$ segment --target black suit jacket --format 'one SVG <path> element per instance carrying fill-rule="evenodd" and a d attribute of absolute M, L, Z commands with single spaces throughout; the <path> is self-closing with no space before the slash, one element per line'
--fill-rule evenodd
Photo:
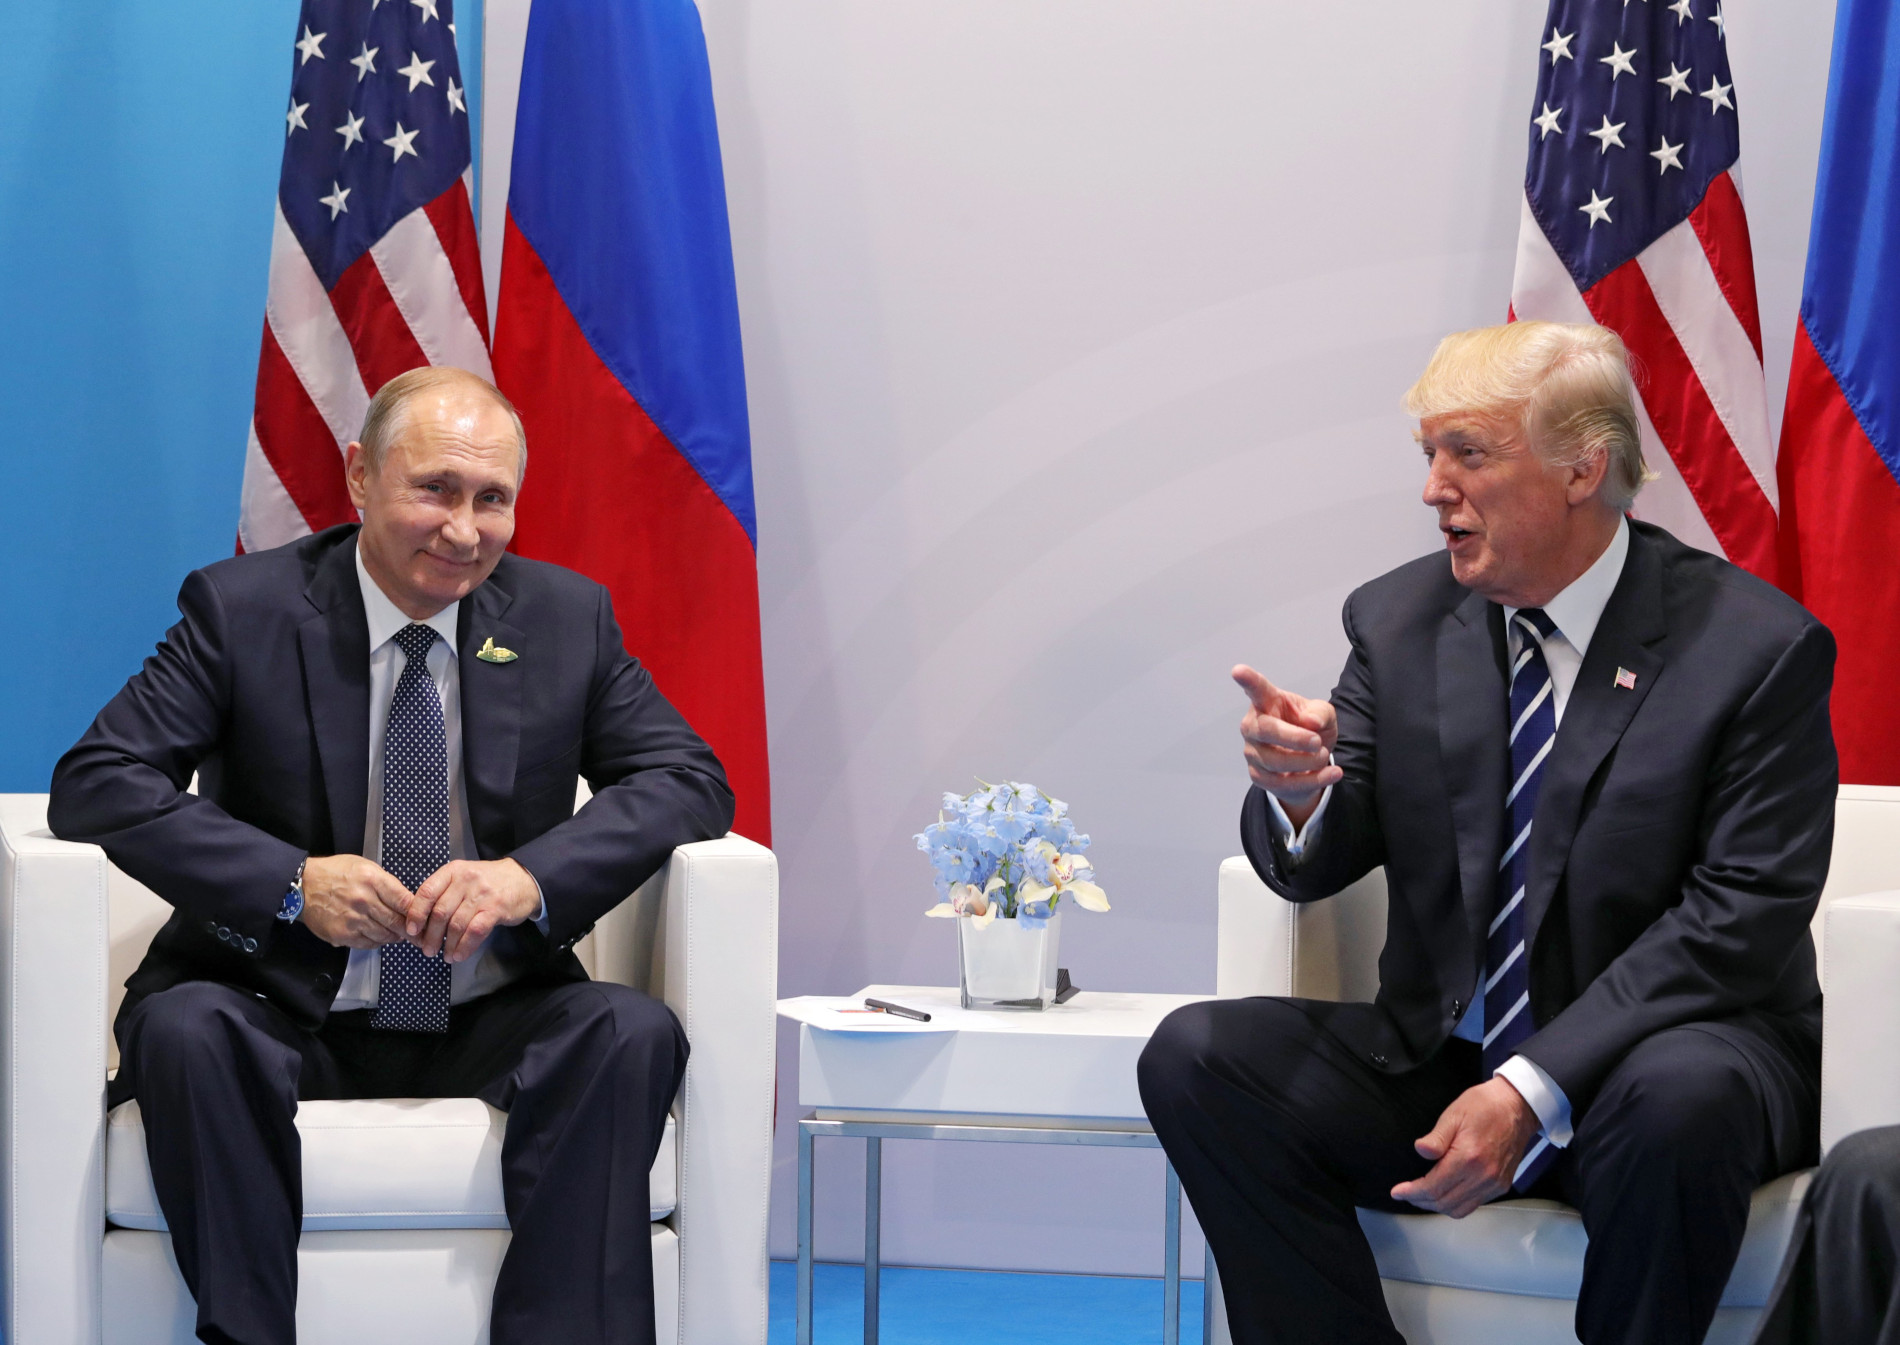
<path fill-rule="evenodd" d="M 1605 1075 L 1634 1044 L 1659 1030 L 1752 1008 L 1818 1020 L 1820 994 L 1809 927 L 1829 864 L 1838 769 L 1828 710 L 1835 646 L 1827 629 L 1780 591 L 1652 526 L 1633 522 L 1626 565 L 1592 637 L 1544 771 L 1532 836 L 1526 899 L 1531 1008 L 1538 1029 L 1520 1051 L 1550 1074 L 1580 1116 Z M 1427 1059 L 1446 1041 L 1477 989 L 1505 834 L 1509 713 L 1503 609 L 1457 584 L 1443 553 L 1412 562 L 1353 592 L 1343 614 L 1352 649 L 1333 699 L 1340 729 L 1334 760 L 1343 770 L 1314 843 L 1294 868 L 1269 822 L 1266 795 L 1252 789 L 1243 810 L 1243 842 L 1259 874 L 1279 894 L 1298 902 L 1326 897 L 1383 863 L 1391 902 L 1376 1003 L 1316 1006 L 1332 1031 L 1380 1068 L 1399 1072 Z M 1619 668 L 1637 674 L 1633 690 L 1615 685 Z"/>
<path fill-rule="evenodd" d="M 125 1006 L 182 981 L 208 978 L 258 992 L 313 1028 L 329 1014 L 349 953 L 275 917 L 303 856 L 361 852 L 368 798 L 369 656 L 367 621 L 355 566 L 355 524 L 272 550 L 226 560 L 188 575 L 178 598 L 182 620 L 55 768 L 48 818 L 57 836 L 101 844 L 114 863 L 176 908 L 129 982 Z M 506 555 L 488 581 L 460 602 L 458 634 L 464 778 L 475 847 L 483 860 L 512 855 L 537 878 L 547 905 L 547 936 L 530 923 L 496 930 L 489 946 L 525 977 L 583 979 L 572 944 L 662 865 L 676 845 L 725 833 L 734 812 L 719 761 L 625 652 L 606 589 L 567 569 Z M 510 664 L 479 661 L 474 654 L 489 640 L 520 655 Z M 577 814 L 573 807 L 578 777 L 586 776 L 595 797 Z M 200 793 L 184 792 L 195 770 Z"/>

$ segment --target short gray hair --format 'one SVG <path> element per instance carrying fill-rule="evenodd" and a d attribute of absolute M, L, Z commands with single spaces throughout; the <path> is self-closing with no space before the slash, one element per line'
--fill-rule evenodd
<path fill-rule="evenodd" d="M 1608 462 L 1601 498 L 1619 511 L 1628 511 L 1642 485 L 1656 478 L 1644 459 L 1629 354 L 1617 333 L 1597 325 L 1522 321 L 1452 334 L 1442 340 L 1423 374 L 1405 396 L 1404 409 L 1417 419 L 1458 412 L 1475 413 L 1516 425 L 1546 461 L 1558 466 L 1580 466 L 1602 455 Z"/>
<path fill-rule="evenodd" d="M 417 397 L 432 390 L 460 387 L 480 392 L 509 414 L 521 455 L 521 470 L 525 473 L 527 450 L 525 430 L 516 408 L 493 384 L 476 374 L 453 366 L 423 366 L 400 374 L 383 385 L 371 400 L 359 438 L 371 474 L 379 472 L 390 446 L 407 425 L 407 405 Z"/>

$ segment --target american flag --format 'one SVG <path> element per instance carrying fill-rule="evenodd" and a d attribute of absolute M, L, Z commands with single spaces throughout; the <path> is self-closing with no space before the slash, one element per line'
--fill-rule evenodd
<path fill-rule="evenodd" d="M 1725 16 L 1716 0 L 1553 0 L 1543 32 L 1512 304 L 1514 317 L 1599 323 L 1619 332 L 1635 360 L 1647 460 L 1660 475 L 1638 498 L 1635 513 L 1772 581 L 1775 577 L 1777 492 L 1749 232 L 1739 186 L 1737 104 L 1726 51 Z"/>
<path fill-rule="evenodd" d="M 342 450 L 360 431 L 370 394 L 395 375 L 426 364 L 455 365 L 492 379 L 479 256 L 470 199 L 471 159 L 467 103 L 458 63 L 450 0 L 304 0 L 294 49 L 261 354 L 243 481 L 237 545 L 245 552 L 272 547 L 354 517 L 342 473 Z"/>

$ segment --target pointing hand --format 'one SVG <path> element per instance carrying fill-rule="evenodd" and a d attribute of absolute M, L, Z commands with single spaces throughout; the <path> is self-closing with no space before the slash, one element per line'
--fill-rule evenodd
<path fill-rule="evenodd" d="M 1280 800 L 1297 827 L 1302 824 L 1325 788 L 1343 779 L 1343 771 L 1331 763 L 1331 753 L 1338 737 L 1335 710 L 1329 701 L 1311 699 L 1280 689 L 1248 665 L 1237 665 L 1230 674 L 1248 696 L 1251 704 L 1240 725 L 1244 753 L 1253 783 Z"/>

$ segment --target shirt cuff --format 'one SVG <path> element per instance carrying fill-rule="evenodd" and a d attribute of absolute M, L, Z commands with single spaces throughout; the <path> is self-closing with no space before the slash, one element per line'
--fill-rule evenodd
<path fill-rule="evenodd" d="M 1322 820 L 1333 788 L 1329 785 L 1322 793 L 1317 807 L 1296 834 L 1280 800 L 1272 794 L 1267 794 L 1270 824 L 1286 851 L 1291 867 L 1297 867 L 1306 847 L 1317 840 Z"/>
<path fill-rule="evenodd" d="M 538 903 L 536 912 L 531 919 L 533 923 L 544 936 L 548 935 L 549 921 L 546 903 L 538 882 L 534 875 L 523 867 L 523 871 L 527 873 L 537 892 Z"/>
<path fill-rule="evenodd" d="M 1568 1098 L 1551 1077 L 1540 1067 L 1522 1055 L 1515 1055 L 1506 1060 L 1495 1072 L 1495 1076 L 1505 1078 L 1521 1095 L 1537 1116 L 1544 1135 L 1554 1147 L 1564 1148 L 1572 1141 L 1571 1108 Z"/>

